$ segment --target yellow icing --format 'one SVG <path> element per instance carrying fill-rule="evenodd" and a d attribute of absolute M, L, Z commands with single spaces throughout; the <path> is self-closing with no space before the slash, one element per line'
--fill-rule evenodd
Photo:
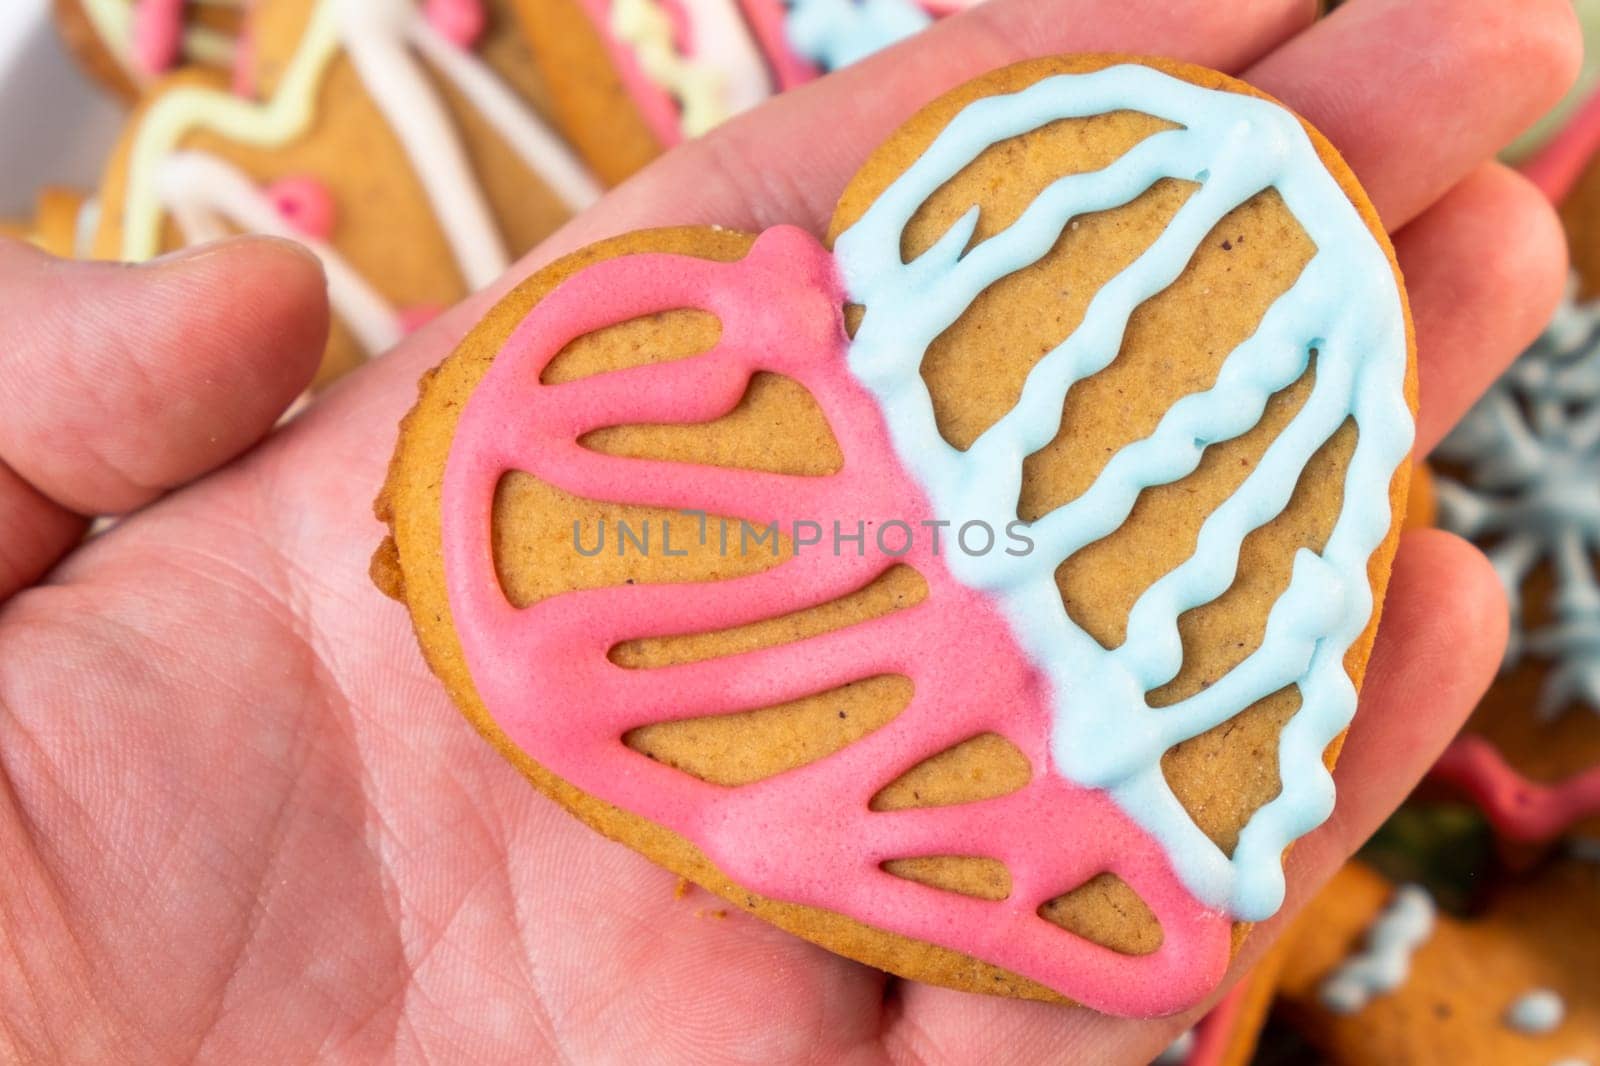
<path fill-rule="evenodd" d="M 676 47 L 673 21 L 655 0 L 614 0 L 610 14 L 611 28 L 616 37 L 633 49 L 640 68 L 654 83 L 677 99 L 680 105 L 682 130 L 687 138 L 701 135 L 730 117 L 725 97 L 725 86 L 721 72 L 681 54 Z"/>
<path fill-rule="evenodd" d="M 121 258 L 136 261 L 148 259 L 159 253 L 161 205 L 158 182 L 162 159 L 177 148 L 182 136 L 201 126 L 235 141 L 258 147 L 278 147 L 306 131 L 313 120 L 318 85 L 341 44 L 335 5 L 325 2 L 317 5 L 301 42 L 270 101 L 255 102 L 226 91 L 195 87 L 172 89 L 153 102 L 143 119 L 130 156 L 124 207 L 124 227 Z"/>

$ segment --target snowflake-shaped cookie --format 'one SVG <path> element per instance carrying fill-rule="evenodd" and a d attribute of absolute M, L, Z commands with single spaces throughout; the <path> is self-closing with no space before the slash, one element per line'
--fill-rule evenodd
<path fill-rule="evenodd" d="M 1600 587 L 1595 554 L 1600 536 L 1600 301 L 1578 302 L 1572 287 L 1547 329 L 1468 414 L 1437 451 L 1440 458 L 1460 467 L 1463 481 L 1440 479 L 1440 524 L 1483 545 L 1506 590 L 1513 617 L 1506 667 L 1527 656 L 1550 662 L 1553 669 L 1543 683 L 1538 714 L 1548 720 L 1576 703 L 1600 710 Z M 1526 579 L 1541 565 L 1548 566 L 1554 583 L 1546 618 L 1530 619 L 1523 592 Z"/>

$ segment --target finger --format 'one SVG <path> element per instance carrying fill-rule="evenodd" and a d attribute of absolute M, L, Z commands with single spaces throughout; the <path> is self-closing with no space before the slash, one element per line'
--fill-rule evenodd
<path fill-rule="evenodd" d="M 1406 797 L 1462 724 L 1495 674 L 1506 635 L 1505 600 L 1498 581 L 1482 555 L 1464 541 L 1439 531 L 1422 531 L 1405 536 L 1386 599 L 1381 631 L 1363 687 L 1361 707 L 1338 766 L 1339 802 L 1333 818 L 1290 852 L 1288 902 L 1278 916 L 1254 930 L 1229 971 L 1235 979 L 1253 965 L 1293 915 Z M 928 1063 L 979 1061 L 1147 1061 L 1201 1012 L 1149 1024 L 1136 1024 L 1081 1010 L 971 995 L 905 981 L 887 1022 L 886 1040 L 905 1057 Z M 991 1048 L 1006 1048 L 1012 1060 L 993 1060 Z"/>
<path fill-rule="evenodd" d="M 1426 455 L 1543 328 L 1561 296 L 1566 280 L 1566 244 L 1560 222 L 1546 199 L 1529 182 L 1506 167 L 1485 163 L 1395 237 L 1396 249 L 1405 277 L 1416 326 L 1421 398 L 1417 429 L 1417 453 Z"/>
<path fill-rule="evenodd" d="M 1287 102 L 1329 137 L 1357 173 L 1389 230 L 1397 229 L 1552 107 L 1574 80 L 1581 58 L 1581 39 L 1569 0 L 1525 0 L 1511 5 L 1499 0 L 1355 0 L 1265 58 L 1243 74 L 1244 79 Z"/>
<path fill-rule="evenodd" d="M 37 581 L 53 562 L 80 540 L 87 526 L 86 518 L 67 510 L 42 495 L 7 466 L 0 462 L 0 602 Z"/>
<path fill-rule="evenodd" d="M 758 110 L 676 150 L 612 194 L 601 209 L 581 218 L 539 252 L 540 262 L 607 236 L 649 226 L 708 223 L 755 230 L 783 222 L 824 230 L 838 194 L 868 155 L 921 105 L 970 78 L 1020 59 L 1063 52 L 1114 51 L 1165 55 L 1225 70 L 1239 69 L 1311 22 L 1317 5 L 1309 0 L 1234 0 L 1226 5 L 1198 2 L 1174 5 L 1166 0 L 990 0 L 986 4 L 942 22 L 913 40 L 766 104 Z"/>
<path fill-rule="evenodd" d="M 268 238 L 240 238 L 204 246 L 141 267 L 62 261 L 15 242 L 0 242 L 0 401 L 8 415 L 0 424 L 0 459 L 52 503 L 81 515 L 128 511 L 228 460 L 264 435 L 311 378 L 323 348 L 329 319 L 324 281 L 317 260 L 297 245 Z"/>

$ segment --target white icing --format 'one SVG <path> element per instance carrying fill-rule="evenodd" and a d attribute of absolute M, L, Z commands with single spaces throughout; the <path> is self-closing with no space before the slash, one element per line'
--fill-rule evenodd
<path fill-rule="evenodd" d="M 1535 989 L 1526 993 L 1511 1004 L 1506 1013 L 1505 1019 L 1507 1026 L 1519 1032 L 1531 1035 L 1547 1034 L 1559 1028 L 1565 1018 L 1566 1009 L 1564 999 L 1551 989 Z"/>
<path fill-rule="evenodd" d="M 1418 885 L 1404 885 L 1395 890 L 1393 899 L 1368 932 L 1364 949 L 1351 957 L 1325 979 L 1319 989 L 1319 999 L 1328 1010 L 1341 1014 L 1356 1014 L 1376 996 L 1392 992 L 1403 984 L 1408 976 L 1413 955 L 1432 933 L 1436 917 L 1436 908 L 1430 895 Z"/>
<path fill-rule="evenodd" d="M 169 157 L 161 171 L 161 192 L 189 244 L 223 238 L 235 228 L 297 241 L 314 252 L 324 267 L 332 306 L 366 351 L 377 354 L 393 346 L 403 334 L 399 319 L 379 294 L 327 242 L 311 238 L 295 230 L 247 175 L 218 157 L 199 152 L 182 152 Z"/>
<path fill-rule="evenodd" d="M 320 0 L 272 98 L 262 104 L 211 89 L 187 88 L 164 93 L 147 111 L 131 153 L 124 216 L 122 258 L 139 262 L 159 252 L 162 209 L 183 218 L 186 233 L 214 232 L 213 204 L 183 205 L 173 197 L 165 167 L 184 137 L 195 130 L 207 129 L 239 143 L 259 147 L 281 146 L 310 130 L 324 73 L 341 48 L 347 51 L 368 92 L 399 138 L 424 188 L 464 279 L 474 289 L 490 283 L 508 268 L 508 256 L 458 132 L 413 51 L 418 53 L 478 108 L 517 153 L 570 207 L 581 207 L 599 195 L 599 189 L 564 146 L 480 60 L 437 35 L 414 0 Z M 355 307 L 362 320 L 350 324 L 359 337 L 393 337 L 363 295 L 372 291 L 364 284 L 334 302 L 342 309 Z M 384 349 L 365 344 L 370 355 Z"/>

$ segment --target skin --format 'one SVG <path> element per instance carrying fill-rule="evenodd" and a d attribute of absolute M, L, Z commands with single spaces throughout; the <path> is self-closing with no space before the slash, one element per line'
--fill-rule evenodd
<path fill-rule="evenodd" d="M 244 238 L 142 267 L 66 263 L 0 242 L 0 743 L 0 1059 L 34 1061 L 372 1061 L 1147 1062 L 1189 1019 L 1126 1023 L 1080 1010 L 972 996 L 887 978 L 735 913 L 719 921 L 703 893 L 675 898 L 673 877 L 586 830 L 525 784 L 461 719 L 423 665 L 404 613 L 367 583 L 366 558 L 382 533 L 368 510 L 420 372 L 439 361 L 496 295 L 474 298 L 337 388 L 288 429 L 264 436 L 314 370 L 328 316 L 317 265 L 287 244 Z M 714 221 L 749 229 L 784 220 L 822 230 L 836 194 L 868 151 L 918 104 L 987 67 L 1044 52 L 1107 49 L 1166 53 L 1238 73 L 1305 113 L 1345 152 L 1394 233 L 1416 313 L 1423 385 L 1419 448 L 1425 452 L 1538 330 L 1559 294 L 1566 261 L 1548 205 L 1518 177 L 1484 160 L 1559 97 L 1579 62 L 1576 26 L 1563 0 L 1357 0 L 1313 29 L 1305 0 L 1171 3 L 1143 0 L 995 0 L 892 52 L 787 97 L 664 159 L 518 264 L 515 277 L 591 240 L 640 226 Z M 1340 766 L 1336 815 L 1292 852 L 1289 905 L 1246 943 L 1237 973 L 1410 790 L 1488 685 L 1505 636 L 1505 610 L 1493 575 L 1474 549 L 1441 532 L 1404 538 L 1359 714 Z M 86 514 L 137 511 L 110 532 L 77 547 Z"/>

